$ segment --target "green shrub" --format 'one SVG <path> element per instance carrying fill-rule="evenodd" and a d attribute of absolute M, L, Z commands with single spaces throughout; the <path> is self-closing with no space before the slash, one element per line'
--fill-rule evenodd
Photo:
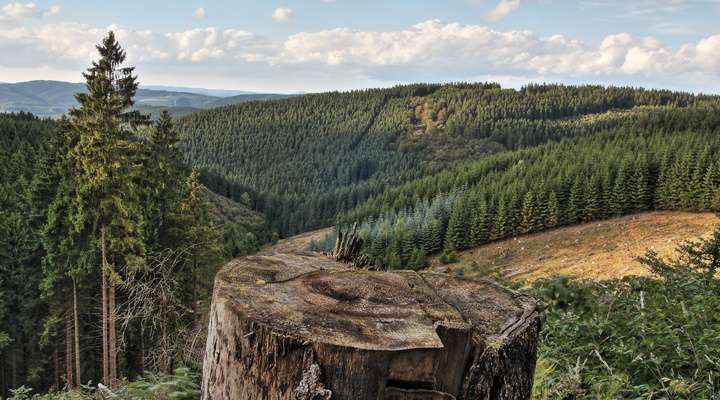
<path fill-rule="evenodd" d="M 633 277 L 607 282 L 578 281 L 566 277 L 537 281 L 531 290 L 547 304 L 545 325 L 539 351 L 540 361 L 536 375 L 536 398 L 579 399 L 720 399 L 720 281 L 717 277 L 717 270 L 720 266 L 720 230 L 710 239 L 681 246 L 677 260 L 668 261 L 660 259 L 652 252 L 640 259 L 657 276 L 653 277 Z M 569 372 L 576 371 L 579 381 L 576 388 L 568 391 Z"/>
<path fill-rule="evenodd" d="M 200 397 L 199 375 L 186 368 L 178 368 L 173 375 L 157 374 L 148 373 L 140 380 L 128 384 L 117 393 L 120 399 L 135 400 L 194 400 Z"/>
<path fill-rule="evenodd" d="M 456 251 L 454 250 L 445 250 L 442 254 L 440 258 L 440 262 L 445 265 L 450 264 L 456 263 L 459 259 L 459 257 Z"/>

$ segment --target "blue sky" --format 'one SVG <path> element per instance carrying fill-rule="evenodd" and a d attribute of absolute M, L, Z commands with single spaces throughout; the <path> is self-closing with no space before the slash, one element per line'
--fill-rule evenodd
<path fill-rule="evenodd" d="M 284 92 L 363 88 L 418 81 L 493 80 L 512 86 L 541 81 L 635 85 L 720 93 L 720 15 L 720 0 L 445 0 L 318 0 L 254 1 L 126 0 L 122 2 L 67 0 L 4 3 L 0 0 L 0 53 L 14 55 L 0 60 L 0 82 L 40 79 L 80 80 L 80 72 L 93 59 L 93 44 L 109 29 L 115 30 L 128 51 L 129 61 L 136 65 L 143 83 Z"/>

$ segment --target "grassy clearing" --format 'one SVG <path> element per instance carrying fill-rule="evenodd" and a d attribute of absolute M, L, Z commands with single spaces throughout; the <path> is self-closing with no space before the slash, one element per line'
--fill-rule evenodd
<path fill-rule="evenodd" d="M 552 230 L 495 242 L 459 253 L 459 262 L 450 265 L 447 269 L 456 271 L 462 269 L 467 276 L 499 274 L 514 280 L 531 282 L 543 277 L 558 275 L 568 275 L 597 280 L 606 280 L 631 275 L 643 276 L 649 274 L 648 270 L 634 259 L 649 250 L 654 250 L 662 257 L 673 256 L 678 245 L 684 241 L 708 236 L 720 221 L 713 213 L 659 212 L 650 212 Z M 430 260 L 432 266 L 442 268 L 437 256 Z"/>

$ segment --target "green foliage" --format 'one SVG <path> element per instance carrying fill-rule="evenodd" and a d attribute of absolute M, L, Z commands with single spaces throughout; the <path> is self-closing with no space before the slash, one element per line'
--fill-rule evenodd
<path fill-rule="evenodd" d="M 117 393 L 119 399 L 136 400 L 194 400 L 200 397 L 200 375 L 186 368 L 179 368 L 171 375 L 147 373 L 142 379 L 130 383 Z"/>
<path fill-rule="evenodd" d="M 714 272 L 720 261 L 720 229 L 709 239 L 685 244 L 679 248 L 678 258 L 664 261 L 651 252 L 641 259 L 657 276 L 650 278 L 633 277 L 611 282 L 591 282 L 560 278 L 539 281 L 533 285 L 533 293 L 543 299 L 547 306 L 546 314 L 547 322 L 542 334 L 540 361 L 536 375 L 536 393 L 539 398 L 615 399 L 626 398 L 710 399 L 720 396 L 720 310 L 720 281 Z"/>
<path fill-rule="evenodd" d="M 178 368 L 171 374 L 161 374 L 147 373 L 141 378 L 132 382 L 126 383 L 113 393 L 113 398 L 120 400 L 194 400 L 200 397 L 200 374 L 187 368 Z M 88 385 L 79 390 L 52 392 L 45 394 L 34 394 L 32 389 L 24 386 L 11 390 L 11 396 L 6 400 L 97 400 L 105 398 L 99 392 Z"/>
<path fill-rule="evenodd" d="M 456 251 L 451 249 L 446 249 L 442 254 L 439 259 L 442 264 L 452 264 L 458 262 L 459 258 L 457 253 Z"/>
<path fill-rule="evenodd" d="M 416 85 L 340 93 L 311 94 L 277 101 L 253 102 L 196 113 L 178 120 L 186 160 L 203 171 L 203 182 L 214 191 L 238 201 L 248 192 L 255 209 L 266 214 L 273 230 L 287 235 L 333 224 L 337 214 L 351 209 L 370 199 L 386 201 L 384 191 L 402 182 L 422 177 L 462 161 L 497 152 L 520 149 L 567 138 L 587 135 L 643 119 L 650 110 L 666 108 L 688 109 L 717 99 L 683 93 L 625 88 L 592 86 L 532 85 L 519 90 L 500 88 L 498 84 L 458 83 L 446 85 Z M 397 209 L 453 188 L 437 189 L 432 192 L 415 193 L 400 204 L 384 203 Z"/>
<path fill-rule="evenodd" d="M 73 359 L 66 359 L 66 348 L 74 349 L 74 327 L 78 331 L 80 353 L 79 366 L 83 380 L 99 381 L 100 367 L 97 302 L 100 286 L 99 232 L 105 226 L 114 285 L 132 275 L 137 286 L 148 284 L 158 273 L 145 269 L 154 256 L 160 254 L 179 254 L 181 259 L 172 273 L 173 284 L 167 285 L 182 302 L 177 326 L 192 327 L 197 300 L 208 295 L 216 271 L 223 259 L 253 252 L 270 237 L 262 215 L 209 191 L 201 185 L 197 173 L 188 178 L 190 169 L 184 164 L 177 133 L 169 117 L 164 115 L 152 126 L 146 126 L 147 119 L 131 109 L 137 85 L 132 68 L 121 67 L 125 54 L 110 33 L 98 48 L 101 56 L 85 73 L 87 90 L 77 96 L 79 105 L 66 119 L 44 121 L 29 114 L 0 114 L 0 338 L 0 369 L 13 372 L 13 381 L 39 391 L 65 384 L 54 363 L 76 366 Z M 118 358 L 124 376 L 133 376 L 150 349 L 158 348 L 160 334 L 144 332 L 138 318 L 128 321 L 122 329 L 123 351 Z M 130 301 L 128 291 L 120 294 L 119 306 L 121 316 Z M 75 289 L 78 297 L 77 327 L 73 326 L 73 296 Z M 8 377 L 6 373 L 0 396 L 7 396 Z"/>
<path fill-rule="evenodd" d="M 437 239 L 447 247 L 461 250 L 514 235 L 652 209 L 697 211 L 704 210 L 718 210 L 716 200 L 720 190 L 715 155 L 720 149 L 718 107 L 709 107 L 701 111 L 683 112 L 668 110 L 648 116 L 648 120 L 586 137 L 580 137 L 511 152 L 506 152 L 463 163 L 433 175 L 386 190 L 381 197 L 374 198 L 339 217 L 341 223 L 349 225 L 355 221 L 362 221 L 361 226 L 368 243 L 377 246 L 376 238 L 382 231 L 386 236 L 381 242 L 390 245 L 402 235 L 425 239 L 426 244 Z M 707 125 L 697 127 L 697 131 L 686 131 L 687 127 L 696 125 L 699 112 Z M 678 127 L 673 130 L 658 130 L 670 117 Z M 437 245 L 422 245 L 429 255 L 440 250 Z M 429 222 L 437 219 L 436 232 L 429 233 Z M 372 253 L 382 252 L 385 247 L 381 246 Z"/>

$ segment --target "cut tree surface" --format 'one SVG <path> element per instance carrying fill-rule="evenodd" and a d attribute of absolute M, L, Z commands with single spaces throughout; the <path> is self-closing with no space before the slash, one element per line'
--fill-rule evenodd
<path fill-rule="evenodd" d="M 540 322 L 537 306 L 533 299 L 505 289 L 490 281 L 465 279 L 441 274 L 408 271 L 378 272 L 353 269 L 315 253 L 269 251 L 263 254 L 239 259 L 227 265 L 216 278 L 203 375 L 203 399 L 526 399 L 530 396 Z"/>

